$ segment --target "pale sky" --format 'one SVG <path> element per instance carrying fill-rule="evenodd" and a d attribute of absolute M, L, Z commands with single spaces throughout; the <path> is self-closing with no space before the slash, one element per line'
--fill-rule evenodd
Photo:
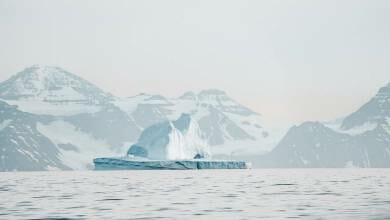
<path fill-rule="evenodd" d="M 306 0 L 259 1 L 195 0 L 172 0 L 104 1 L 56 0 L 38 1 L 0 0 L 0 82 L 26 67 L 36 64 L 59 66 L 86 79 L 117 96 L 131 96 L 141 92 L 156 93 L 174 98 L 189 90 L 198 91 L 202 89 L 215 88 L 223 90 L 236 100 L 276 122 L 301 122 L 307 120 L 330 120 L 354 111 L 376 93 L 379 88 L 390 81 L 390 1 L 326 0 L 322 1 Z"/>

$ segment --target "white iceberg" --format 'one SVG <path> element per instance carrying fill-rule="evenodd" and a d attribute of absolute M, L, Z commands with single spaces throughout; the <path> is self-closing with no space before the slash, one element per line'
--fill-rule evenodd
<path fill-rule="evenodd" d="M 214 160 L 203 159 L 181 160 L 150 160 L 143 158 L 139 158 L 123 157 L 115 158 L 98 158 L 94 159 L 95 169 L 98 170 L 180 170 L 203 169 L 246 169 L 250 168 L 250 164 L 243 161 Z"/>
<path fill-rule="evenodd" d="M 206 158 L 210 158 L 210 150 L 207 142 L 202 139 L 199 127 L 196 121 L 192 119 L 190 115 L 186 114 L 182 114 L 178 120 L 174 121 L 168 121 L 156 124 L 144 130 L 136 144 L 132 145 L 128 151 L 128 156 L 144 157 L 155 160 L 176 160 L 183 159 Z"/>
<path fill-rule="evenodd" d="M 143 131 L 136 144 L 132 145 L 128 151 L 126 157 L 98 158 L 94 159 L 95 170 L 140 169 L 144 170 L 155 169 L 172 169 L 176 170 L 187 169 L 245 169 L 249 167 L 247 163 L 243 161 L 211 160 L 210 150 L 207 142 L 202 139 L 200 130 L 196 121 L 192 119 L 189 114 L 182 114 L 178 120 L 174 121 L 167 121 L 153 125 Z"/>

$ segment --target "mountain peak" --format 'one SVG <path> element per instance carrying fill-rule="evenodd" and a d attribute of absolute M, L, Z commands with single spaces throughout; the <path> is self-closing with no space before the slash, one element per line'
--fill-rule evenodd
<path fill-rule="evenodd" d="M 223 112 L 227 112 L 242 115 L 247 115 L 258 114 L 243 106 L 228 96 L 227 93 L 221 90 L 215 89 L 206 89 L 208 90 L 203 90 L 198 94 L 198 98 L 199 102 L 200 103 L 204 105 L 211 106 L 218 109 Z"/>
<path fill-rule="evenodd" d="M 343 122 L 341 126 L 342 129 L 346 130 L 366 124 L 366 123 L 375 124 L 381 123 L 385 121 L 387 117 L 390 117 L 390 82 L 388 84 L 380 88 L 376 95 L 368 102 L 361 107 L 355 112 L 346 117 Z"/>
<path fill-rule="evenodd" d="M 167 98 L 163 97 L 165 96 L 159 95 L 151 95 L 146 99 L 144 100 L 149 101 L 161 101 L 168 102 Z"/>
<path fill-rule="evenodd" d="M 47 72 L 45 73 L 51 73 L 48 71 L 52 70 L 51 71 L 55 70 L 63 72 L 67 72 L 62 68 L 57 66 L 45 65 L 39 64 L 35 64 L 29 67 L 27 67 L 21 72 L 28 70 L 30 70 L 30 72 L 35 71 L 40 71 L 38 70 L 45 71 Z"/>
<path fill-rule="evenodd" d="M 60 67 L 48 65 L 38 64 L 34 64 L 31 66 L 26 68 L 26 69 L 33 68 L 60 68 Z"/>
<path fill-rule="evenodd" d="M 182 95 L 178 98 L 180 99 L 185 100 L 196 100 L 197 96 L 193 91 L 189 91 L 187 92 L 186 92 Z"/>
<path fill-rule="evenodd" d="M 233 101 L 224 91 L 216 89 L 206 89 L 208 90 L 204 90 L 200 91 L 198 95 L 197 94 L 198 99 L 202 102 L 211 102 L 216 103 L 229 102 Z"/>
<path fill-rule="evenodd" d="M 227 96 L 226 92 L 222 91 L 223 90 L 213 89 L 209 89 L 205 90 L 202 90 L 199 94 L 200 97 L 205 96 Z"/>
<path fill-rule="evenodd" d="M 0 84 L 0 97 L 6 99 L 13 100 L 28 99 L 54 101 L 58 100 L 73 101 L 82 101 L 96 99 L 100 101 L 106 100 L 111 98 L 111 95 L 104 92 L 94 85 L 83 79 L 59 67 L 39 65 L 37 64 L 23 70 Z"/>
<path fill-rule="evenodd" d="M 376 95 L 377 98 L 390 98 L 390 83 L 388 83 L 388 84 L 380 88 L 377 94 Z"/>

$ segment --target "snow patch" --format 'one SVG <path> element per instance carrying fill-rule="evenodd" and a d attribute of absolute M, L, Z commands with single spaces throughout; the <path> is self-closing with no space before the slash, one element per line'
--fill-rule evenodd
<path fill-rule="evenodd" d="M 337 132 L 351 135 L 352 136 L 360 135 L 361 134 L 365 133 L 365 132 L 374 130 L 377 126 L 379 124 L 375 123 L 370 123 L 368 122 L 360 126 L 356 126 L 356 127 L 346 130 L 341 129 L 341 124 L 330 124 L 332 123 L 323 124 L 327 127 Z"/>
<path fill-rule="evenodd" d="M 35 100 L 1 100 L 10 105 L 16 105 L 18 108 L 18 110 L 29 113 L 41 115 L 65 116 L 69 116 L 84 113 L 95 113 L 101 110 L 101 107 L 94 105 L 89 105 L 80 103 L 70 102 L 50 102 Z"/>
<path fill-rule="evenodd" d="M 60 144 L 71 144 L 77 148 L 79 152 L 71 151 L 66 151 L 59 147 L 58 148 L 61 153 L 59 157 L 62 162 L 67 166 L 77 170 L 83 170 L 87 169 L 91 166 L 93 158 L 98 157 L 104 155 L 104 156 L 109 155 L 114 156 L 117 154 L 112 150 L 110 148 L 111 146 L 107 144 L 105 140 L 101 140 L 95 139 L 92 135 L 84 133 L 71 124 L 61 120 L 59 120 L 46 125 L 41 123 L 36 124 L 38 131 L 50 139 L 57 145 Z"/>

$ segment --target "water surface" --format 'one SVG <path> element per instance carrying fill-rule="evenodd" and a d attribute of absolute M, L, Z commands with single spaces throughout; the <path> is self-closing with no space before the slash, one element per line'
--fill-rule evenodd
<path fill-rule="evenodd" d="M 30 219 L 53 218 L 91 219 L 259 219 L 263 218 L 344 219 L 390 219 L 390 169 L 254 169 L 252 170 L 211 170 L 179 171 L 131 171 L 37 172 L 0 173 L 0 219 Z"/>

